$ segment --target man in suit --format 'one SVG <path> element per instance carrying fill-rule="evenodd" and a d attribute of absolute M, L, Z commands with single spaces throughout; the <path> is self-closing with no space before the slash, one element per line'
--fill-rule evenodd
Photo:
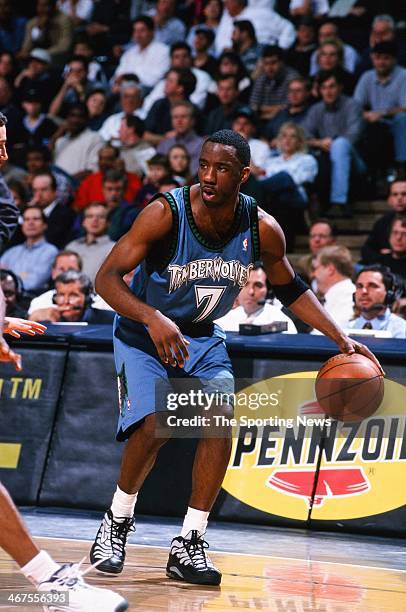
<path fill-rule="evenodd" d="M 40 207 L 43 211 L 47 220 L 48 226 L 45 235 L 47 240 L 59 248 L 63 248 L 69 242 L 71 229 L 75 218 L 75 213 L 68 207 L 59 202 L 57 198 L 57 184 L 54 175 L 49 171 L 39 173 L 35 176 L 32 182 L 33 198 L 30 205 L 34 204 Z"/>

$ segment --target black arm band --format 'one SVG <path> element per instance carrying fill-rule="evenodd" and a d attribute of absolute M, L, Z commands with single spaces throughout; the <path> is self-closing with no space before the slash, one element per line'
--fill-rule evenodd
<path fill-rule="evenodd" d="M 276 297 L 284 306 L 288 307 L 295 301 L 305 292 L 309 289 L 309 286 L 296 274 L 290 283 L 282 285 L 276 285 L 272 286 L 273 291 Z"/>

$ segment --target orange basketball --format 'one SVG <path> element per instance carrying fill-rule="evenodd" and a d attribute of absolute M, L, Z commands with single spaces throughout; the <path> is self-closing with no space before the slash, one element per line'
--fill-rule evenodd
<path fill-rule="evenodd" d="M 347 422 L 358 422 L 374 414 L 382 402 L 384 391 L 384 383 L 382 374 L 373 361 L 363 355 L 356 353 L 352 354 L 338 354 L 326 361 L 318 373 L 315 386 L 316 397 L 323 411 L 329 416 L 337 420 Z"/>

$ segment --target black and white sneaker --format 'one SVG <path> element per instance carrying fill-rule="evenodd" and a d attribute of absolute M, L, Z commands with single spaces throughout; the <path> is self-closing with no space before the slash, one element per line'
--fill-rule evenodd
<path fill-rule="evenodd" d="M 166 572 L 168 577 L 194 584 L 219 585 L 221 581 L 222 575 L 219 570 L 215 567 L 205 551 L 209 546 L 197 530 L 192 530 L 186 537 L 178 536 L 172 540 Z"/>
<path fill-rule="evenodd" d="M 95 542 L 92 546 L 90 553 L 90 559 L 92 564 L 97 564 L 97 569 L 103 572 L 115 574 L 121 573 L 123 569 L 125 558 L 125 547 L 129 533 L 135 531 L 134 523 L 135 521 L 134 517 L 115 520 L 110 508 L 105 514 L 96 536 Z"/>

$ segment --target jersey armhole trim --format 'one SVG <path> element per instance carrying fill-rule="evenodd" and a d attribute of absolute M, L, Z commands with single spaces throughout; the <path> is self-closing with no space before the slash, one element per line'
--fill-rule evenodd
<path fill-rule="evenodd" d="M 150 201 L 150 203 L 159 198 L 164 198 L 168 203 L 170 207 L 172 214 L 173 219 L 173 223 L 171 231 L 171 238 L 169 252 L 165 258 L 158 267 L 159 271 L 165 269 L 172 259 L 176 252 L 178 244 L 179 222 L 179 213 L 177 205 L 175 200 L 173 196 L 170 192 L 156 194 Z"/>
<path fill-rule="evenodd" d="M 253 198 L 251 198 L 250 215 L 251 236 L 252 242 L 252 251 L 253 261 L 256 262 L 260 260 L 260 242 L 259 233 L 258 210 L 257 201 Z"/>

